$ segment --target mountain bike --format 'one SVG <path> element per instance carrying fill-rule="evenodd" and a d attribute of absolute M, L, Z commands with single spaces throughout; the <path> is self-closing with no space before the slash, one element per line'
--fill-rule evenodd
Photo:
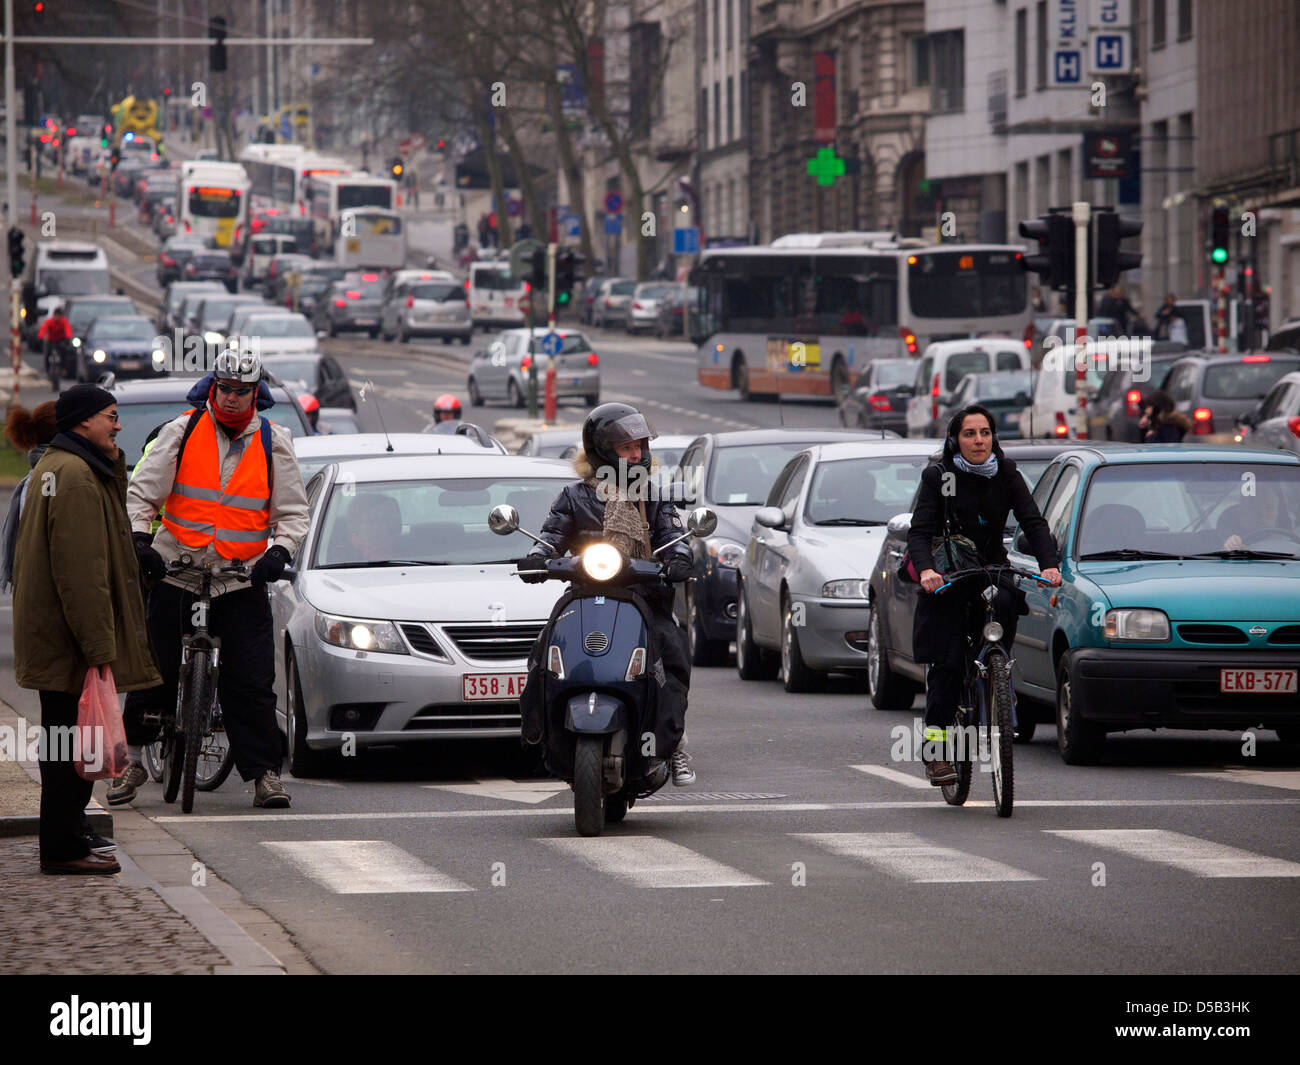
<path fill-rule="evenodd" d="M 223 723 L 219 698 L 214 708 L 211 735 L 207 737 L 200 751 L 196 769 L 195 790 L 207 792 L 215 791 L 225 782 L 234 766 L 233 750 Z M 154 782 L 161 783 L 164 775 L 164 764 L 169 748 L 161 737 L 143 749 L 143 764 Z"/>
<path fill-rule="evenodd" d="M 248 582 L 252 572 L 238 559 L 219 567 L 210 562 L 197 566 L 187 552 L 167 566 L 168 575 L 188 572 L 198 574 L 199 586 L 192 608 L 193 633 L 183 637 L 175 712 L 163 717 L 161 745 L 162 779 L 164 800 L 172 804 L 180 793 L 182 812 L 191 813 L 198 780 L 198 764 L 206 748 L 213 744 L 218 713 L 217 692 L 220 658 L 220 638 L 208 633 L 208 618 L 213 584 L 231 580 Z M 205 779 L 215 782 L 203 790 L 213 790 L 225 778 L 216 779 L 219 769 L 209 771 L 210 756 L 205 759 Z"/>
<path fill-rule="evenodd" d="M 988 759 L 992 775 L 995 811 L 999 817 L 1011 817 L 1014 803 L 1014 778 L 1013 751 L 1016 727 L 1015 698 L 1011 678 L 1011 658 L 1002 643 L 1003 630 L 994 613 L 999 574 L 1009 574 L 1016 579 L 1033 579 L 1049 585 L 1050 581 L 1037 574 L 1003 565 L 968 568 L 951 572 L 933 594 L 938 595 L 958 581 L 981 575 L 987 583 L 979 595 L 984 604 L 985 620 L 979 631 L 982 640 L 978 646 L 970 624 L 965 627 L 966 652 L 962 692 L 954 723 L 956 781 L 940 786 L 945 800 L 949 805 L 962 806 L 969 795 L 975 758 Z"/>

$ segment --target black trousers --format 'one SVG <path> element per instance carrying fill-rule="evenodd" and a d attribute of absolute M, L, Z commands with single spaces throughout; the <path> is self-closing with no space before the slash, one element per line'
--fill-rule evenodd
<path fill-rule="evenodd" d="M 211 599 L 208 620 L 209 633 L 220 638 L 218 690 L 222 716 L 239 774 L 244 781 L 254 780 L 267 770 L 279 771 L 282 759 L 279 733 L 275 717 L 273 624 L 266 588 L 245 587 Z M 144 746 L 158 739 L 158 726 L 142 721 L 144 711 L 167 712 L 175 708 L 182 636 L 193 632 L 192 606 L 197 596 L 170 584 L 160 583 L 153 587 L 148 604 L 148 627 L 163 680 L 161 686 L 128 694 L 124 718 L 128 744 Z"/>
<path fill-rule="evenodd" d="M 651 614 L 652 622 L 659 645 L 665 676 L 663 685 L 659 686 L 656 707 L 656 749 L 661 757 L 666 757 L 674 752 L 680 744 L 684 733 L 691 671 L 691 666 L 686 636 L 670 615 L 659 609 L 652 609 Z M 651 683 L 657 685 L 658 679 L 652 676 Z"/>
<path fill-rule="evenodd" d="M 967 590 L 959 599 L 947 600 L 956 587 L 932 598 L 937 601 L 933 604 L 935 625 L 953 635 L 941 644 L 941 652 L 933 658 L 926 675 L 926 702 L 925 723 L 927 727 L 946 728 L 954 723 L 965 671 L 966 642 L 962 634 L 967 630 L 975 639 L 975 649 L 982 645 L 982 629 L 986 619 L 984 603 L 980 595 L 982 587 L 977 585 Z M 1014 641 L 1019 615 L 1018 595 L 1012 588 L 999 587 L 994 606 L 996 620 L 1001 624 L 1004 632 L 1002 644 L 1010 653 Z"/>
<path fill-rule="evenodd" d="M 47 754 L 62 753 L 52 743 L 49 750 L 42 744 L 39 760 L 42 787 L 40 805 L 39 836 L 40 859 L 44 862 L 62 862 L 79 860 L 91 853 L 88 844 L 82 836 L 83 812 L 92 795 L 93 782 L 85 780 L 79 775 L 70 757 L 47 761 Z M 76 727 L 80 694 L 43 690 L 39 694 L 41 709 L 41 724 L 47 734 L 56 727 Z"/>

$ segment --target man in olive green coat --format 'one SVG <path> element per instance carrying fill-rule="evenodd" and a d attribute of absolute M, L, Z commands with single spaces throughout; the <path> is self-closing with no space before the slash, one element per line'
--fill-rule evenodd
<path fill-rule="evenodd" d="M 15 674 L 18 685 L 40 692 L 43 730 L 76 725 L 79 699 L 89 668 L 110 666 L 119 692 L 148 688 L 162 683 L 147 634 L 141 575 L 125 506 L 126 478 L 124 457 L 114 441 L 120 428 L 113 394 L 92 385 L 78 385 L 62 393 L 56 404 L 57 434 L 32 473 L 16 544 L 14 611 Z M 92 783 L 81 779 L 69 757 L 46 758 L 59 752 L 42 750 L 40 765 L 42 780 L 40 855 L 42 871 L 49 873 L 114 873 L 121 870 L 116 860 L 91 854 L 81 831 L 81 813 L 91 795 Z"/>

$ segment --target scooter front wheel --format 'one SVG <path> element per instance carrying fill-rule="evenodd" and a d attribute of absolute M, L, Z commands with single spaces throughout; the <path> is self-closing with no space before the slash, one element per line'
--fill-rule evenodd
<path fill-rule="evenodd" d="M 604 814 L 606 823 L 612 824 L 621 822 L 625 819 L 628 809 L 628 800 L 621 795 L 608 797 L 604 803 Z"/>
<path fill-rule="evenodd" d="M 603 772 L 604 736 L 585 736 L 578 738 L 575 752 L 573 781 L 575 825 L 579 835 L 588 837 L 597 836 L 602 832 L 606 820 L 603 790 Z"/>

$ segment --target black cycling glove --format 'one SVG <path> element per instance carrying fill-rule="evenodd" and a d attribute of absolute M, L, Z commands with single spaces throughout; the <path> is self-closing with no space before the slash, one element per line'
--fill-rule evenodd
<path fill-rule="evenodd" d="M 673 583 L 683 582 L 691 578 L 694 574 L 694 566 L 692 560 L 686 559 L 676 555 L 668 561 L 664 570 L 664 575 L 667 580 Z"/>
<path fill-rule="evenodd" d="M 135 532 L 133 536 L 137 557 L 142 571 L 149 580 L 156 581 L 163 579 L 166 573 L 166 566 L 164 560 L 157 550 L 152 547 L 153 536 L 149 533 Z"/>
<path fill-rule="evenodd" d="M 529 555 L 518 561 L 517 567 L 521 578 L 525 583 L 542 583 L 548 579 L 547 566 L 548 559 L 540 555 Z"/>
<path fill-rule="evenodd" d="M 291 559 L 289 552 L 282 545 L 276 545 L 268 549 L 255 564 L 251 572 L 251 584 L 255 587 L 262 587 L 268 583 L 280 580 Z"/>

